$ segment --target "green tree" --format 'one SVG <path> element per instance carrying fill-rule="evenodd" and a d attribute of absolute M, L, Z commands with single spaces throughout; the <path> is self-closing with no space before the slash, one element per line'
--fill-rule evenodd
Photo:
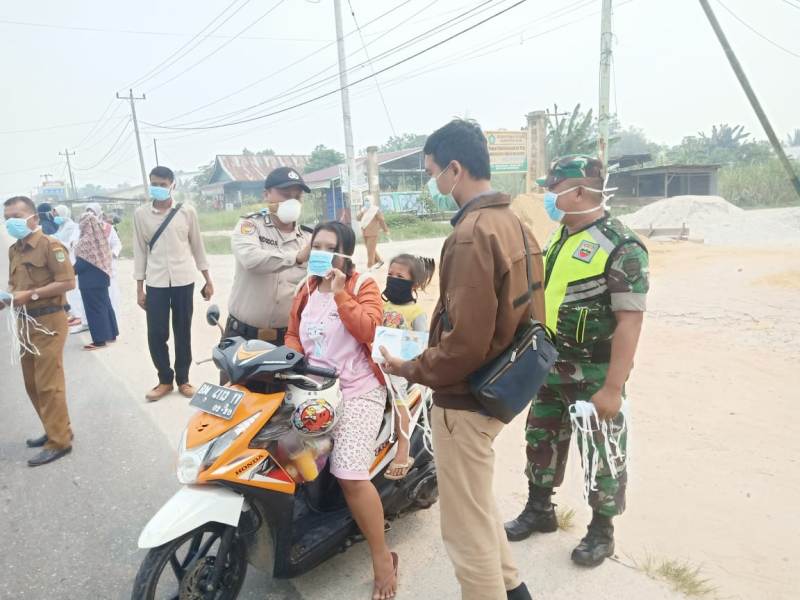
<path fill-rule="evenodd" d="M 770 145 L 766 142 L 750 140 L 750 134 L 745 132 L 743 126 L 731 126 L 727 124 L 714 125 L 709 136 L 700 131 L 696 136 L 686 136 L 679 145 L 668 150 L 666 154 L 669 161 L 675 163 L 696 163 L 705 164 L 716 163 L 725 165 L 732 164 L 748 164 L 764 162 L 770 159 L 773 155 Z"/>
<path fill-rule="evenodd" d="M 192 183 L 190 187 L 191 191 L 198 191 L 203 186 L 207 185 L 213 173 L 215 165 L 215 161 L 211 161 L 211 162 L 198 168 L 202 171 L 192 179 Z"/>
<path fill-rule="evenodd" d="M 554 104 L 554 114 L 548 118 L 546 140 L 548 156 L 554 159 L 561 156 L 572 154 L 595 154 L 597 146 L 597 129 L 591 109 L 586 113 L 580 112 L 581 104 L 577 103 L 567 119 L 559 116 L 558 106 Z"/>
<path fill-rule="evenodd" d="M 320 144 L 315 147 L 311 154 L 308 162 L 304 170 L 305 173 L 313 172 L 324 168 L 342 163 L 345 159 L 344 155 L 336 150 L 332 149 Z"/>
<path fill-rule="evenodd" d="M 613 135 L 613 139 L 610 144 L 609 157 L 618 157 L 624 155 L 650 153 L 655 160 L 661 151 L 661 146 L 649 140 L 643 130 L 634 126 L 629 126 L 623 129 L 618 125 L 611 128 Z"/>
<path fill-rule="evenodd" d="M 247 156 L 274 156 L 275 154 L 274 150 L 270 148 L 265 149 L 261 151 L 254 152 L 245 147 L 242 151 L 242 155 Z"/>
<path fill-rule="evenodd" d="M 800 129 L 796 129 L 791 133 L 787 134 L 786 144 L 790 147 L 800 147 Z"/>
<path fill-rule="evenodd" d="M 408 133 L 404 133 L 398 136 L 391 136 L 384 144 L 379 147 L 379 152 L 387 152 L 423 147 L 428 136 L 423 134 Z"/>

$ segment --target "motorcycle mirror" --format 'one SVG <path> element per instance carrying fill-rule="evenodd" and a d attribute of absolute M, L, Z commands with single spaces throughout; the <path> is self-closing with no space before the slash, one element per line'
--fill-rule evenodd
<path fill-rule="evenodd" d="M 208 324 L 212 326 L 218 326 L 220 317 L 220 310 L 218 305 L 213 304 L 208 307 L 206 314 L 206 319 Z"/>

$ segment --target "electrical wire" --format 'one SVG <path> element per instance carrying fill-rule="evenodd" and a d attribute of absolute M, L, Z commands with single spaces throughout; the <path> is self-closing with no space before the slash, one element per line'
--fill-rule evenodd
<path fill-rule="evenodd" d="M 227 40 L 211 52 L 188 67 L 179 72 L 172 77 L 150 88 L 147 93 L 154 91 L 161 88 L 182 76 L 193 69 L 197 66 L 213 56 L 233 42 L 241 35 L 259 23 L 287 0 L 278 0 L 272 7 L 230 39 Z"/>
<path fill-rule="evenodd" d="M 43 165 L 11 171 L 0 172 L 0 176 L 4 176 L 20 174 L 38 170 L 51 169 L 62 164 L 60 161 Z"/>
<path fill-rule="evenodd" d="M 91 120 L 89 121 L 85 121 L 49 126 L 35 128 L 11 130 L 0 131 L 0 135 L 6 135 L 26 133 L 31 133 L 61 129 L 87 125 L 96 124 L 100 120 Z"/>
<path fill-rule="evenodd" d="M 199 32 L 177 50 L 146 73 L 131 83 L 124 87 L 131 88 L 144 83 L 155 77 L 174 64 L 193 50 L 208 38 L 208 36 L 202 38 L 196 44 L 191 45 L 198 38 L 229 10 L 242 0 L 234 0 L 219 13 Z M 208 35 L 213 34 L 240 11 L 251 0 L 244 0 L 244 3 L 236 9 L 221 23 L 214 28 Z"/>
<path fill-rule="evenodd" d="M 361 29 L 359 25 L 352 5 L 351 0 L 347 0 L 350 11 L 355 25 L 357 29 L 362 46 L 362 48 L 369 64 L 373 77 L 375 74 L 374 64 L 370 58 L 364 38 Z M 389 124 L 393 135 L 397 135 L 387 104 L 380 86 L 379 79 L 375 75 L 374 81 Z"/>
<path fill-rule="evenodd" d="M 75 167 L 75 170 L 80 171 L 87 171 L 91 170 L 95 168 L 101 164 L 110 157 L 117 147 L 131 122 L 130 118 L 125 124 L 118 136 L 104 156 L 100 159 L 93 165 L 89 167 Z M 130 134 L 128 138 L 130 138 Z"/>
<path fill-rule="evenodd" d="M 800 5 L 795 4 L 792 2 L 788 0 L 780 0 L 784 3 L 796 9 L 800 10 Z"/>
<path fill-rule="evenodd" d="M 717 0 L 721 7 L 735 19 L 752 32 L 775 47 L 796 58 L 800 58 L 800 54 L 797 53 L 779 44 L 768 37 L 761 33 L 741 18 L 729 8 L 720 0 Z"/>
<path fill-rule="evenodd" d="M 311 103 L 339 92 L 346 87 L 351 87 L 416 58 L 486 23 L 525 3 L 528 0 L 518 0 L 517 2 L 470 26 L 386 67 L 353 82 L 307 100 L 279 110 L 237 121 L 202 127 L 173 127 L 156 125 L 151 123 L 145 123 L 149 126 L 164 129 L 180 130 L 185 129 L 213 129 L 231 126 L 254 121 L 285 112 Z"/>

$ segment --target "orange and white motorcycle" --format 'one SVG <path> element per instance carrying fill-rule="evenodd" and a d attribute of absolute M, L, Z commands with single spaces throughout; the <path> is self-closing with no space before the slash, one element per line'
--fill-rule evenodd
<path fill-rule="evenodd" d="M 191 403 L 200 409 L 189 422 L 179 445 L 177 476 L 183 487 L 156 513 L 142 531 L 138 543 L 140 548 L 149 549 L 135 578 L 132 599 L 231 600 L 238 596 L 249 563 L 276 578 L 288 578 L 304 573 L 361 539 L 340 489 L 326 462 L 332 444 L 327 434 L 333 426 L 341 395 L 335 371 L 307 366 L 303 355 L 285 346 L 277 347 L 264 341 L 225 337 L 213 351 L 212 361 L 231 381 L 224 387 L 206 383 L 200 386 Z M 384 472 L 396 453 L 393 412 L 388 404 L 375 446 L 371 477 L 379 492 L 387 519 L 394 519 L 402 513 L 431 506 L 438 498 L 437 477 L 425 434 L 425 420 L 431 400 L 431 390 L 417 385 L 409 387 L 408 402 L 411 418 L 410 449 L 415 464 L 404 479 L 397 481 L 384 479 Z M 219 310 L 212 306 L 207 313 L 208 323 L 219 326 Z"/>

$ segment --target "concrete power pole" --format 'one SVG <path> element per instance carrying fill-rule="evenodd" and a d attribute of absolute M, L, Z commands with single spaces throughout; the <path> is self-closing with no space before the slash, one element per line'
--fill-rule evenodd
<path fill-rule="evenodd" d="M 351 210 L 356 196 L 356 163 L 353 139 L 347 74 L 346 69 L 345 53 L 341 12 L 341 0 L 334 0 L 335 18 L 337 41 L 339 72 L 345 140 L 345 149 L 348 185 L 348 196 L 349 206 Z"/>
<path fill-rule="evenodd" d="M 762 126 L 774 150 L 785 170 L 799 198 L 800 196 L 800 179 L 795 172 L 762 107 L 722 29 L 712 9 L 707 0 L 700 0 L 701 5 L 724 51 L 729 62 Z"/>
<path fill-rule="evenodd" d="M 160 163 L 159 162 L 157 144 L 157 139 L 153 138 L 153 142 L 155 157 L 155 163 L 157 167 Z"/>
<path fill-rule="evenodd" d="M 612 46 L 613 36 L 611 23 L 612 9 L 612 0 L 603 0 L 602 6 L 601 33 L 600 76 L 598 122 L 599 133 L 598 146 L 598 157 L 602 162 L 604 167 L 607 167 L 608 157 L 609 121 L 610 85 L 610 75 L 612 55 Z"/>
<path fill-rule="evenodd" d="M 65 156 L 68 169 L 69 176 L 71 189 L 71 199 L 76 199 L 77 195 L 77 191 L 75 185 L 73 174 L 71 166 L 70 157 L 75 155 L 75 152 L 70 153 L 66 148 L 64 153 L 59 153 L 60 156 Z"/>
<path fill-rule="evenodd" d="M 367 154 L 367 171 L 368 193 L 373 204 L 374 205 L 380 207 L 379 171 L 378 160 L 377 156 L 378 148 L 377 146 L 370 146 L 366 148 Z"/>
<path fill-rule="evenodd" d="M 143 187 L 143 192 L 146 199 L 148 196 L 148 192 L 149 180 L 146 172 L 139 131 L 135 107 L 135 100 L 144 100 L 147 98 L 144 94 L 140 97 L 134 97 L 132 90 L 129 90 L 129 96 L 121 96 L 117 92 L 116 97 L 123 100 L 129 100 L 130 104 L 139 158 Z"/>
<path fill-rule="evenodd" d="M 532 111 L 526 115 L 527 121 L 527 137 L 528 161 L 526 179 L 526 193 L 531 193 L 536 185 L 535 182 L 536 178 L 546 174 L 548 165 L 548 158 L 546 155 L 546 141 L 547 129 L 546 120 L 547 116 L 546 111 Z"/>

